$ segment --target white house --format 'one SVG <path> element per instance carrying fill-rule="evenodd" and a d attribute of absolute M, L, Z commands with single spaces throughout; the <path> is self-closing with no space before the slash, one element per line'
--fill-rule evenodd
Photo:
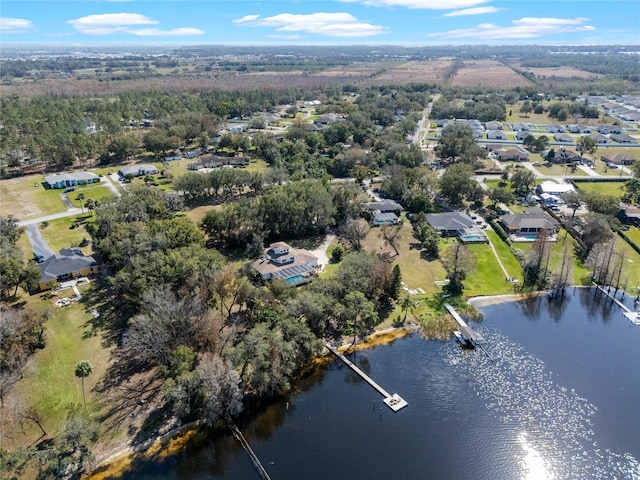
<path fill-rule="evenodd" d="M 546 194 L 555 196 L 559 198 L 562 194 L 576 191 L 572 184 L 564 183 L 558 183 L 551 181 L 546 181 L 537 186 L 536 191 L 539 195 Z"/>

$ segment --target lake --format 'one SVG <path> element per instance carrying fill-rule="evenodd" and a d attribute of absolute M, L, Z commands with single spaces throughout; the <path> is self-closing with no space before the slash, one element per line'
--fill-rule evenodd
<path fill-rule="evenodd" d="M 484 321 L 473 325 L 486 339 L 489 356 L 479 350 L 462 350 L 454 341 L 442 342 L 426 340 L 416 334 L 351 355 L 350 359 L 388 391 L 400 394 L 410 404 L 396 414 L 383 404 L 381 396 L 340 361 L 332 362 L 298 383 L 295 391 L 288 398 L 264 407 L 240 428 L 273 480 L 292 479 L 505 479 L 640 479 L 640 328 L 622 315 L 622 309 L 589 289 L 576 289 L 562 303 L 544 298 L 483 306 Z M 124 478 L 135 479 L 260 479 L 252 463 L 233 437 L 222 436 L 192 447 L 178 455 L 160 462 L 142 464 Z"/>

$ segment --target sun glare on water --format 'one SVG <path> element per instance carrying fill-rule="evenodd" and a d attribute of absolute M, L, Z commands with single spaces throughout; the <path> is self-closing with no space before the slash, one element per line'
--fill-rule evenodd
<path fill-rule="evenodd" d="M 518 441 L 524 451 L 524 455 L 522 459 L 523 471 L 522 480 L 553 480 L 556 478 L 548 471 L 544 460 L 538 451 L 528 443 L 526 432 L 521 432 L 518 437 Z"/>

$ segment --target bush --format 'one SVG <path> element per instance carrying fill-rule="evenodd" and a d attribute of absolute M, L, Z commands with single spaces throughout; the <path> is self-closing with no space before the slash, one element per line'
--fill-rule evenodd
<path fill-rule="evenodd" d="M 340 245 L 337 245 L 333 250 L 331 254 L 331 262 L 334 263 L 338 263 L 343 259 L 345 252 L 344 248 Z"/>

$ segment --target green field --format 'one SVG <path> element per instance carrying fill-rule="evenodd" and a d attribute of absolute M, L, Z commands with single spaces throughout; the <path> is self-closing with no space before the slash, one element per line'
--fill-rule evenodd
<path fill-rule="evenodd" d="M 60 431 L 62 425 L 72 414 L 83 412 L 81 381 L 75 375 L 75 365 L 82 360 L 87 360 L 93 365 L 93 373 L 85 379 L 85 389 L 89 414 L 97 413 L 99 399 L 91 389 L 104 377 L 111 352 L 102 345 L 103 340 L 100 336 L 91 334 L 89 320 L 93 317 L 87 311 L 82 302 L 74 302 L 68 307 L 55 307 L 55 297 L 50 299 L 46 293 L 28 299 L 29 304 L 40 311 L 49 310 L 53 316 L 46 322 L 46 347 L 36 352 L 30 361 L 31 368 L 26 369 L 24 377 L 15 387 L 15 397 L 24 399 L 27 405 L 35 407 L 44 420 L 45 429 L 53 434 Z M 23 436 L 25 440 L 37 438 L 37 432 L 28 432 L 35 427 L 29 423 L 26 430 L 14 430 L 18 437 L 12 440 L 19 445 Z M 59 298 L 66 295 L 73 298 L 73 292 L 60 293 Z M 89 291 L 94 287 L 90 284 L 82 288 L 84 292 Z M 6 437 L 2 436 L 2 440 L 6 442 Z"/>
<path fill-rule="evenodd" d="M 625 182 L 623 181 L 621 182 L 576 182 L 577 187 L 581 190 L 585 192 L 593 192 L 616 197 L 620 197 L 622 192 L 621 188 Z"/>
<path fill-rule="evenodd" d="M 100 203 L 106 203 L 113 200 L 113 194 L 109 188 L 105 186 L 98 186 L 79 187 L 73 192 L 68 193 L 67 197 L 74 206 L 78 208 L 84 208 L 85 203 L 90 199 L 91 199 Z M 83 199 L 80 195 L 84 195 Z"/>
<path fill-rule="evenodd" d="M 85 214 L 58 219 L 49 221 L 45 229 L 40 226 L 41 235 L 53 251 L 58 252 L 63 248 L 76 247 L 81 243 L 83 239 L 92 239 L 84 227 L 84 221 L 93 219 L 91 215 Z M 90 244 L 82 249 L 85 254 L 91 254 L 91 246 Z M 77 224 L 77 228 L 70 228 Z"/>

